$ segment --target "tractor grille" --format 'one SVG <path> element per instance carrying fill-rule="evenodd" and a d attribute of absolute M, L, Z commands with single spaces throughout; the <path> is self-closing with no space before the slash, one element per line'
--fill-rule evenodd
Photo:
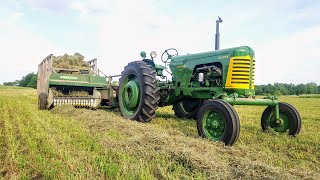
<path fill-rule="evenodd" d="M 99 99 L 84 97 L 54 97 L 53 100 L 53 104 L 54 106 L 65 105 L 71 105 L 77 107 L 84 107 L 93 108 Z"/>
<path fill-rule="evenodd" d="M 252 60 L 249 56 L 247 57 L 243 57 L 239 58 L 239 57 L 232 58 L 231 57 L 229 66 L 227 79 L 226 84 L 226 88 L 234 88 L 249 89 L 253 89 L 254 87 L 254 74 L 255 64 L 255 60 Z"/>

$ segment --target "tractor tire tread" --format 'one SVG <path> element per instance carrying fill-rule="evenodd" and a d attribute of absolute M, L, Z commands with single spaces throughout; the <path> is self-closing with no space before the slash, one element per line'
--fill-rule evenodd
<path fill-rule="evenodd" d="M 125 78 L 127 69 L 130 68 L 139 79 L 139 83 L 141 90 L 141 94 L 140 103 L 137 110 L 136 111 L 133 115 L 129 116 L 122 112 L 121 106 L 122 104 L 120 106 L 120 110 L 123 116 L 128 119 L 136 120 L 142 122 L 149 122 L 155 115 L 155 113 L 158 108 L 158 102 L 160 98 L 160 94 L 159 92 L 160 88 L 158 87 L 156 82 L 157 82 L 155 71 L 152 70 L 149 65 L 148 65 L 143 61 L 135 61 L 128 63 L 128 64 L 124 69 L 121 74 L 122 75 L 119 82 L 121 83 L 123 81 L 122 78 Z"/>

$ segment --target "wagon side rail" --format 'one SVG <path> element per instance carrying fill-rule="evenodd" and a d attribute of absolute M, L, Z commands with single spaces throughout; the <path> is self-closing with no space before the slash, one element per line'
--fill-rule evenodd
<path fill-rule="evenodd" d="M 38 95 L 42 93 L 46 93 L 44 94 L 48 95 L 49 82 L 49 78 L 52 72 L 52 66 L 53 54 L 51 54 L 44 58 L 43 60 L 38 66 L 38 72 L 37 87 L 37 91 Z"/>

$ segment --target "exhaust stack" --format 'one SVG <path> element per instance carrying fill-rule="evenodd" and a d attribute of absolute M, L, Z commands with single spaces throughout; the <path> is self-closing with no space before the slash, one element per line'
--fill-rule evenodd
<path fill-rule="evenodd" d="M 216 20 L 216 27 L 215 42 L 215 50 L 219 50 L 220 48 L 220 38 L 219 27 L 219 23 L 222 23 L 223 21 L 218 15 L 218 20 Z"/>

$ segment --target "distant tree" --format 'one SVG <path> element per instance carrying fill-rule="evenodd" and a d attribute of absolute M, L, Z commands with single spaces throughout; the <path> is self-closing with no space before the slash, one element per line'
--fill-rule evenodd
<path fill-rule="evenodd" d="M 295 89 L 295 85 L 291 83 L 292 84 L 284 84 L 286 89 L 287 89 L 289 95 L 291 95 L 296 94 Z"/>
<path fill-rule="evenodd" d="M 4 82 L 3 85 L 6 86 L 14 86 L 14 82 Z"/>
<path fill-rule="evenodd" d="M 25 76 L 24 75 L 20 81 L 19 86 L 24 87 L 29 87 L 36 88 L 37 78 L 37 74 L 36 74 L 32 72 L 33 73 L 30 73 Z"/>
<path fill-rule="evenodd" d="M 6 86 L 18 86 L 19 84 L 19 80 L 16 80 L 12 82 L 4 82 L 3 85 Z"/>
<path fill-rule="evenodd" d="M 31 79 L 27 85 L 27 87 L 33 88 L 37 88 L 37 75 L 35 75 L 37 74 L 33 75 Z"/>
<path fill-rule="evenodd" d="M 316 83 L 314 83 L 310 82 L 312 83 L 307 83 L 306 86 L 306 93 L 309 94 L 314 94 L 318 93 L 318 88 Z"/>
<path fill-rule="evenodd" d="M 305 84 L 298 84 L 295 89 L 296 89 L 296 94 L 298 95 L 302 94 L 306 94 L 307 90 L 307 89 Z"/>
<path fill-rule="evenodd" d="M 289 93 L 288 89 L 283 85 L 282 85 L 278 88 L 280 89 L 276 91 L 278 91 L 283 95 L 288 95 Z"/>
<path fill-rule="evenodd" d="M 254 89 L 255 87 L 255 94 L 257 95 L 261 95 L 263 93 L 262 86 L 260 85 L 255 85 Z"/>
<path fill-rule="evenodd" d="M 275 86 L 271 84 L 267 84 L 267 85 L 262 86 L 263 92 L 267 94 L 272 94 L 277 90 Z"/>

